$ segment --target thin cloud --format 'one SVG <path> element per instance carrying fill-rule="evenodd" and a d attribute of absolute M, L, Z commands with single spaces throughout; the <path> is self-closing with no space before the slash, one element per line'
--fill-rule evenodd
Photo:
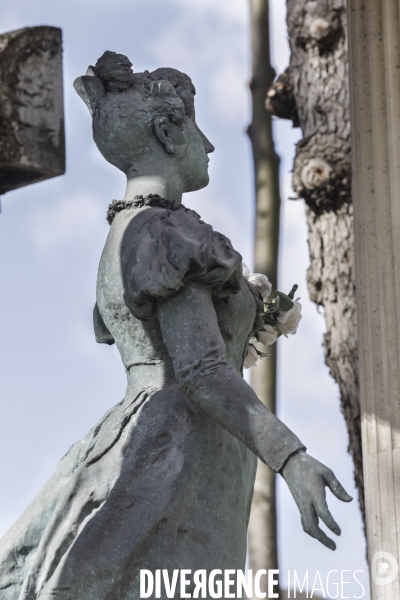
<path fill-rule="evenodd" d="M 98 226 L 100 221 L 104 219 L 104 210 L 94 196 L 83 194 L 70 198 L 64 198 L 50 206 L 40 207 L 30 215 L 27 224 L 28 233 L 33 241 L 38 253 L 49 256 L 56 248 L 72 244 L 89 242 L 92 237 L 93 228 Z"/>
<path fill-rule="evenodd" d="M 181 12 L 152 44 L 152 52 L 155 60 L 187 72 L 194 81 L 203 79 L 207 72 L 206 85 L 199 89 L 199 102 L 206 98 L 207 108 L 217 114 L 219 120 L 226 124 L 243 123 L 248 121 L 246 79 L 243 75 L 247 69 L 248 21 L 246 9 L 241 11 L 241 19 L 233 18 L 231 12 L 219 19 L 224 14 L 221 9 L 210 4 L 204 7 L 197 2 L 193 11 L 191 6 Z M 173 0 L 177 3 L 183 3 L 183 0 Z"/>
<path fill-rule="evenodd" d="M 217 2 L 214 0 L 171 0 L 170 4 L 181 8 L 183 12 L 199 13 L 202 17 L 207 14 L 221 18 L 225 21 L 230 20 L 241 24 L 247 18 L 249 10 L 248 3 L 243 0 L 229 0 L 229 2 Z"/>

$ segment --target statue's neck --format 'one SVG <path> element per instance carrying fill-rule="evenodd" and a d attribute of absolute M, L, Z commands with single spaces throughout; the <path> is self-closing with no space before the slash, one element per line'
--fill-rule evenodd
<path fill-rule="evenodd" d="M 127 185 L 124 200 L 133 200 L 135 196 L 147 196 L 150 194 L 156 194 L 162 197 L 170 200 L 177 204 L 182 204 L 182 189 L 181 182 L 171 178 L 157 175 L 158 176 L 130 176 L 128 172 L 127 177 Z"/>

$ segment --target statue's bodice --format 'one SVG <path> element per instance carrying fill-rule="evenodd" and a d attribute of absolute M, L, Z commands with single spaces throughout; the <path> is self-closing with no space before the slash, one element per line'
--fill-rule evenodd
<path fill-rule="evenodd" d="M 176 248 L 167 247 L 169 234 L 176 237 L 176 230 L 161 231 L 164 219 L 160 222 L 160 214 L 166 209 L 144 207 L 140 209 L 125 210 L 117 215 L 112 225 L 100 262 L 97 290 L 97 301 L 100 313 L 119 350 L 125 367 L 129 373 L 134 365 L 163 365 L 169 372 L 172 367 L 169 355 L 163 341 L 155 305 L 145 308 L 152 300 L 173 294 L 175 290 L 165 288 L 172 283 L 163 281 L 169 276 L 164 265 L 180 260 L 176 255 Z M 213 302 L 221 333 L 226 346 L 227 361 L 240 372 L 249 337 L 252 332 L 256 314 L 256 298 L 247 281 L 236 273 L 241 264 L 237 264 L 233 277 L 231 269 L 220 270 L 221 280 L 214 284 Z M 140 278 L 145 279 L 142 274 L 137 275 L 138 270 L 146 271 L 146 264 L 142 264 L 132 254 L 150 239 L 158 238 L 157 252 L 164 255 L 157 265 L 156 274 L 152 273 L 154 291 L 152 298 L 141 296 L 142 290 L 138 288 Z M 195 234 L 202 236 L 204 228 L 208 226 L 200 222 L 195 231 L 181 231 L 186 243 L 177 245 L 181 252 L 192 253 L 192 238 Z M 207 283 L 207 275 L 189 273 L 177 274 L 177 278 L 182 277 L 180 283 L 194 277 Z M 181 216 L 181 211 L 174 211 L 171 216 L 175 220 Z M 208 263 L 219 259 L 214 256 L 207 256 Z M 190 269 L 197 271 L 190 256 Z M 236 263 L 241 263 L 240 256 L 235 252 Z M 190 221 L 196 213 L 188 210 Z M 127 278 L 135 279 L 134 287 Z M 214 242 L 214 254 L 218 253 Z M 146 259 L 151 261 L 152 257 L 147 255 Z M 213 236 L 220 236 L 213 231 Z"/>

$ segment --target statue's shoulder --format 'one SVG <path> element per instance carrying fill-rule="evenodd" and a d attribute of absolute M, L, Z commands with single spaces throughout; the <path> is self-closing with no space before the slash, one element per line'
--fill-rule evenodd
<path fill-rule="evenodd" d="M 188 280 L 196 280 L 210 286 L 213 294 L 226 298 L 240 289 L 242 274 L 242 259 L 240 254 L 234 250 L 228 238 L 214 231 L 211 225 L 205 223 L 196 212 L 183 206 L 160 205 L 157 201 L 154 205 L 143 204 L 143 206 L 127 207 L 118 213 L 113 220 L 112 228 L 116 228 L 117 245 L 123 278 L 124 300 L 134 316 L 140 319 L 147 319 L 153 317 L 156 302 L 177 292 Z"/>

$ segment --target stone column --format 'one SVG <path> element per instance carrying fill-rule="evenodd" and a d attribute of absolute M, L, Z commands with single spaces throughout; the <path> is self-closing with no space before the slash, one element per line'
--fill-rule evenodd
<path fill-rule="evenodd" d="M 42 26 L 21 29 L 0 35 L 0 195 L 17 188 L 63 174 L 65 169 L 64 115 L 62 65 L 62 33 L 59 28 Z"/>
<path fill-rule="evenodd" d="M 398 575 L 400 526 L 400 243 L 400 29 L 398 0 L 348 0 L 350 55 L 350 75 L 352 126 L 353 199 L 354 205 L 356 283 L 358 315 L 363 452 L 368 550 L 371 575 L 371 596 L 373 600 L 399 600 L 400 588 Z"/>

